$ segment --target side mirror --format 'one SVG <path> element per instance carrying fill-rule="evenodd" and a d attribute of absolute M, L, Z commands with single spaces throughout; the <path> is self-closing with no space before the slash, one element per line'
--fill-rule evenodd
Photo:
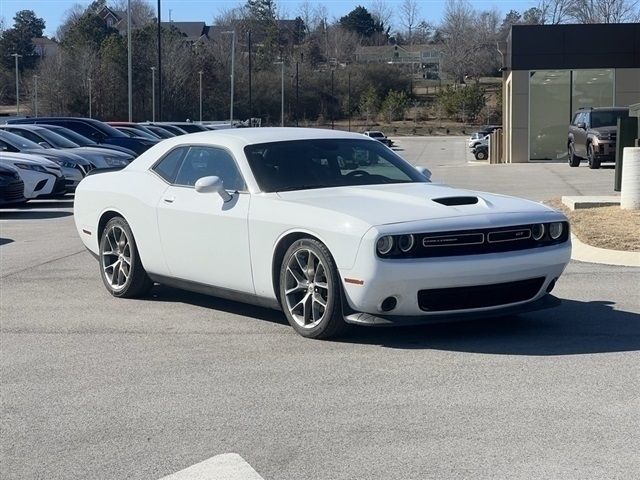
<path fill-rule="evenodd" d="M 197 180 L 195 184 L 195 190 L 200 193 L 209 193 L 214 192 L 220 195 L 224 202 L 226 202 L 232 199 L 232 195 L 229 194 L 224 188 L 223 181 L 219 177 L 215 176 L 206 176 L 208 177 L 203 177 Z"/>
<path fill-rule="evenodd" d="M 586 124 L 583 122 L 581 122 L 577 124 L 577 126 L 580 130 L 581 129 L 585 130 L 586 128 Z"/>
<path fill-rule="evenodd" d="M 415 165 L 415 169 L 424 176 L 427 180 L 427 181 L 431 181 L 431 178 L 432 174 L 430 170 L 423 166 L 421 166 L 417 165 L 416 167 Z"/>

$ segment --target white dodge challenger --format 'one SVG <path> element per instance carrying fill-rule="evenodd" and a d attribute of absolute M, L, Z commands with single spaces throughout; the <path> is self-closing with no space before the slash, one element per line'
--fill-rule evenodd
<path fill-rule="evenodd" d="M 148 292 L 154 282 L 283 310 L 290 324 L 304 337 L 326 338 L 340 334 L 347 324 L 408 324 L 505 315 L 555 306 L 559 301 L 549 294 L 570 259 L 569 223 L 562 214 L 535 202 L 499 195 L 458 189 L 431 183 L 427 169 L 413 167 L 382 143 L 359 134 L 313 129 L 285 128 L 257 128 L 205 132 L 167 139 L 150 149 L 122 170 L 88 175 L 76 190 L 74 218 L 80 236 L 86 247 L 98 258 L 103 283 L 115 297 L 139 297 Z"/>

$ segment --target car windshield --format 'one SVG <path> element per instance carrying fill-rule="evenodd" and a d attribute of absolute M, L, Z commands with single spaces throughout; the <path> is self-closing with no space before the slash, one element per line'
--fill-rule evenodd
<path fill-rule="evenodd" d="M 369 135 L 371 137 L 384 137 L 384 134 L 381 132 L 370 132 Z"/>
<path fill-rule="evenodd" d="M 0 138 L 11 144 L 16 148 L 20 150 L 33 149 L 44 149 L 44 147 L 32 141 L 13 133 L 0 129 Z"/>
<path fill-rule="evenodd" d="M 41 128 L 37 130 L 37 134 L 42 137 L 52 146 L 58 148 L 75 148 L 79 147 L 79 145 L 68 139 L 63 136 L 53 132 L 45 128 Z"/>
<path fill-rule="evenodd" d="M 617 126 L 617 118 L 625 118 L 629 116 L 628 111 L 626 110 L 611 110 L 607 111 L 595 111 L 591 113 L 591 128 L 605 127 L 612 126 Z"/>
<path fill-rule="evenodd" d="M 425 182 L 424 177 L 403 159 L 377 141 L 349 139 L 318 139 L 314 140 L 300 140 L 250 145 L 244 148 L 249 164 L 262 191 L 267 192 L 348 186 L 400 183 Z"/>
<path fill-rule="evenodd" d="M 85 137 L 71 130 L 64 127 L 56 126 L 52 126 L 46 125 L 45 128 L 71 141 L 80 146 L 95 146 L 98 144 L 92 140 Z"/>

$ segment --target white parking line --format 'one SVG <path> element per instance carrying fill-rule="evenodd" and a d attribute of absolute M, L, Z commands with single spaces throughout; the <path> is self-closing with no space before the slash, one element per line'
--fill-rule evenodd
<path fill-rule="evenodd" d="M 164 477 L 159 480 L 264 480 L 241 456 L 235 453 L 228 453 L 212 457 L 204 461 L 182 470 Z"/>

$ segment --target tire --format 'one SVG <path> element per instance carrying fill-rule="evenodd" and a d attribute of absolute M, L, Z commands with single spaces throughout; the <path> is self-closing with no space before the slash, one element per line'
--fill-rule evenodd
<path fill-rule="evenodd" d="M 101 277 L 106 288 L 113 296 L 121 298 L 134 298 L 142 296 L 149 292 L 153 285 L 153 281 L 148 276 L 141 262 L 133 234 L 129 225 L 123 217 L 113 217 L 106 225 L 101 235 L 99 249 L 99 262 Z"/>
<path fill-rule="evenodd" d="M 476 152 L 475 155 L 476 160 L 484 160 L 487 158 L 487 154 L 483 151 L 485 150 L 480 150 Z"/>
<path fill-rule="evenodd" d="M 589 144 L 587 148 L 587 152 L 589 168 L 592 169 L 599 169 L 600 167 L 600 162 L 601 161 L 596 158 L 594 149 L 592 144 Z"/>
<path fill-rule="evenodd" d="M 575 152 L 575 148 L 574 146 L 571 142 L 568 147 L 568 162 L 570 167 L 578 167 L 580 166 L 581 158 L 576 155 Z"/>
<path fill-rule="evenodd" d="M 279 297 L 281 306 L 289 323 L 302 337 L 317 339 L 325 339 L 338 336 L 347 330 L 342 311 L 342 288 L 335 263 L 329 251 L 324 244 L 314 239 L 306 238 L 294 242 L 285 253 L 280 269 L 279 284 Z"/>

